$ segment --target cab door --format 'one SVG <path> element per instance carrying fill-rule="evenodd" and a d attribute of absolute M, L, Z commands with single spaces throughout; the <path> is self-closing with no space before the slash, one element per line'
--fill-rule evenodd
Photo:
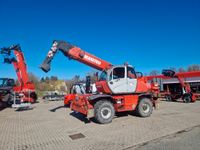
<path fill-rule="evenodd" d="M 137 81 L 136 74 L 134 68 L 128 66 L 127 69 L 127 92 L 130 93 L 134 93 L 136 90 L 137 85 Z"/>
<path fill-rule="evenodd" d="M 126 67 L 124 66 L 120 67 L 117 67 L 113 68 L 111 72 L 110 73 L 109 77 L 108 82 L 109 87 L 112 92 L 112 93 L 117 94 L 123 93 L 127 93 L 127 84 L 126 71 Z"/>

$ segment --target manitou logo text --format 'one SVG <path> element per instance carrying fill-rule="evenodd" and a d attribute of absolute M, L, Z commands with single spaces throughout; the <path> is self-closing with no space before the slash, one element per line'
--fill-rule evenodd
<path fill-rule="evenodd" d="M 101 65 L 101 61 L 98 60 L 91 57 L 87 55 L 84 55 L 84 58 L 98 65 Z"/>
<path fill-rule="evenodd" d="M 56 42 L 54 42 L 49 52 L 48 51 L 48 55 L 47 55 L 49 58 L 54 56 L 54 52 L 55 54 L 57 50 L 57 47 L 58 43 Z"/>

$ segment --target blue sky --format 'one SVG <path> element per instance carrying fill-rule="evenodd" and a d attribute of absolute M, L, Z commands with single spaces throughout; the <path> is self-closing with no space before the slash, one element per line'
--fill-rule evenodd
<path fill-rule="evenodd" d="M 136 70 L 146 73 L 152 70 L 160 70 L 164 68 L 175 67 L 185 67 L 191 64 L 200 64 L 199 54 L 200 56 L 200 1 L 196 0 L 181 1 L 171 0 L 79 0 L 60 0 L 52 1 L 30 0 L 0 0 L 0 16 L 1 20 L 0 27 L 0 47 L 8 46 L 15 43 L 20 43 L 25 56 L 29 71 L 40 77 L 45 76 L 57 75 L 59 78 L 66 79 L 70 78 L 77 74 L 81 75 L 82 77 L 93 69 L 85 65 L 75 61 L 70 61 L 60 53 L 56 57 L 53 61 L 51 71 L 47 74 L 42 72 L 39 67 L 46 55 L 54 39 L 59 39 L 68 41 L 80 47 L 84 50 L 97 56 L 114 64 L 121 64 L 128 62 L 137 68 Z M 15 73 L 12 66 L 1 63 L 3 59 L 0 55 L 0 76 L 7 77 L 16 77 Z"/>

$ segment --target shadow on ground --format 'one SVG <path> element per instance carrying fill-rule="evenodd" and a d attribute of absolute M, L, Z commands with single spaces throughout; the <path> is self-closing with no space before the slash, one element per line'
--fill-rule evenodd
<path fill-rule="evenodd" d="M 64 108 L 66 108 L 66 107 L 62 105 L 63 106 L 59 106 L 49 110 L 49 111 L 54 112 L 56 112 L 56 110 Z"/>
<path fill-rule="evenodd" d="M 93 119 L 89 119 L 84 115 L 80 113 L 76 112 L 71 112 L 70 115 L 85 123 L 86 124 L 92 122 L 90 121 L 95 121 Z"/>

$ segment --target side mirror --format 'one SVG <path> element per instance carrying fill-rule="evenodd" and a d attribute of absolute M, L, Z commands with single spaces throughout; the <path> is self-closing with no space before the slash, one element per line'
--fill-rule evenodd
<path fill-rule="evenodd" d="M 141 72 L 136 72 L 137 79 L 138 78 L 142 78 L 143 77 L 143 73 Z"/>

